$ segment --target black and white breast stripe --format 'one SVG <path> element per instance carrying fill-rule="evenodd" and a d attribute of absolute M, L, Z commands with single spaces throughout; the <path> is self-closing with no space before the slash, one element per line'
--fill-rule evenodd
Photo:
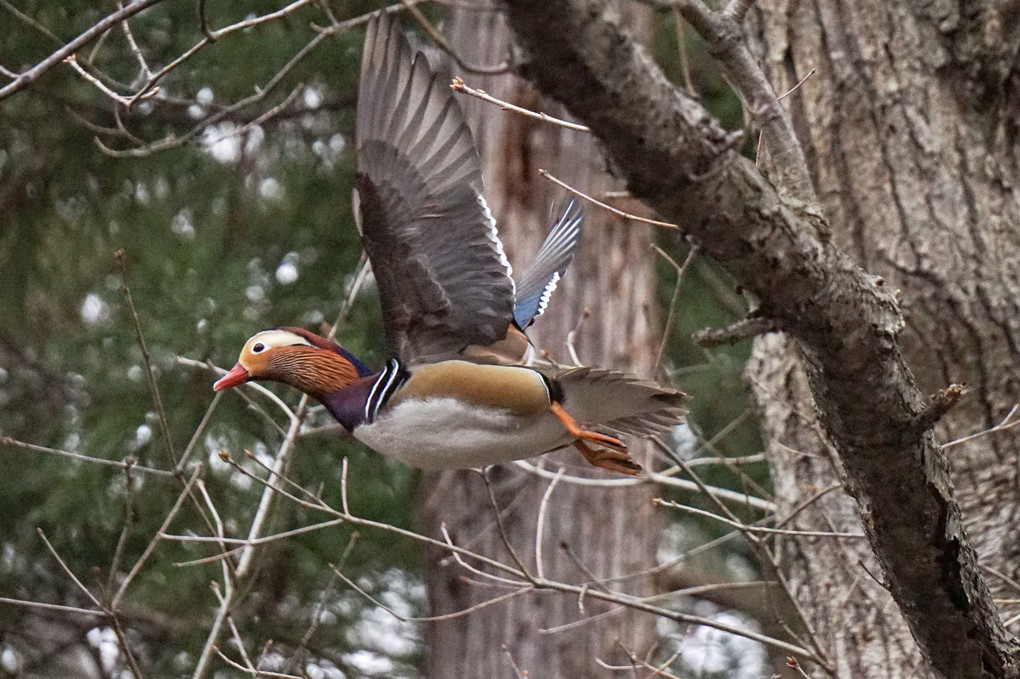
<path fill-rule="evenodd" d="M 373 423 L 378 411 L 401 386 L 407 381 L 409 374 L 396 358 L 391 358 L 372 386 L 365 404 L 364 421 L 367 425 Z"/>

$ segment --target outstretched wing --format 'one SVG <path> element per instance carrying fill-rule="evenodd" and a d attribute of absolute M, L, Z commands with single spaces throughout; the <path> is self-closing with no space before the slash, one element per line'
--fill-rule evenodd
<path fill-rule="evenodd" d="M 395 23 L 384 13 L 371 20 L 366 36 L 359 89 L 356 142 L 358 171 L 355 206 L 363 241 L 379 286 L 388 350 L 407 364 L 432 362 L 451 357 L 468 344 L 488 345 L 505 337 L 512 318 L 514 289 L 510 268 L 496 232 L 494 220 L 481 195 L 482 183 L 479 158 L 461 110 L 449 86 L 433 73 L 423 53 L 415 54 Z"/>
<path fill-rule="evenodd" d="M 583 216 L 581 206 L 573 198 L 566 207 L 562 215 L 550 231 L 536 255 L 516 282 L 516 295 L 513 312 L 515 322 L 519 328 L 527 328 L 545 309 L 550 296 L 569 264 L 579 243 Z"/>

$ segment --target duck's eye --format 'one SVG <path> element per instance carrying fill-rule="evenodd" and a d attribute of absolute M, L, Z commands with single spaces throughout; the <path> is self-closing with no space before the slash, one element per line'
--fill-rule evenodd
<path fill-rule="evenodd" d="M 258 353 L 262 352 L 265 348 L 264 344 L 260 342 L 261 343 L 256 343 L 252 348 L 253 353 Z"/>

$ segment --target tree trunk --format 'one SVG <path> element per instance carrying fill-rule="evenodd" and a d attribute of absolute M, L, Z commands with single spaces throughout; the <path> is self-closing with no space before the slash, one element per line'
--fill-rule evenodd
<path fill-rule="evenodd" d="M 801 153 L 790 124 L 743 48 L 739 19 L 755 2 L 732 0 L 717 12 L 694 0 L 674 4 L 701 34 L 749 102 L 749 114 L 765 126 L 776 182 L 734 150 L 739 138 L 725 132 L 697 102 L 672 86 L 617 26 L 600 0 L 506 0 L 525 75 L 568 106 L 602 141 L 632 192 L 681 227 L 759 303 L 748 328 L 782 328 L 791 351 L 774 338 L 760 343 L 753 374 L 764 402 L 770 452 L 785 442 L 804 449 L 777 459 L 777 487 L 807 503 L 787 502 L 779 519 L 837 523 L 853 509 L 831 496 L 827 452 L 808 436 L 814 428 L 833 446 L 847 489 L 862 508 L 868 551 L 827 552 L 832 537 L 793 545 L 788 563 L 805 604 L 821 664 L 842 676 L 915 674 L 912 641 L 879 600 L 851 604 L 870 575 L 853 560 L 873 550 L 883 579 L 925 660 L 938 675 L 955 678 L 1020 676 L 1020 645 L 1005 627 L 991 590 L 1015 581 L 1016 439 L 981 440 L 969 451 L 943 449 L 936 440 L 993 424 L 1015 397 L 1018 314 L 1015 217 L 1015 65 L 1017 46 L 1015 3 L 930 3 L 915 9 L 907 3 L 771 3 L 758 10 L 767 63 L 779 92 L 816 65 L 824 75 L 787 103 L 807 153 Z M 952 379 L 969 380 L 974 395 L 933 433 L 933 428 L 959 400 L 955 388 L 927 398 L 921 389 L 943 388 Z M 915 355 L 920 383 L 907 363 L 906 354 Z M 860 263 L 885 274 L 893 283 L 859 268 Z"/>
<path fill-rule="evenodd" d="M 541 631 L 594 615 L 608 607 L 559 594 L 543 593 L 522 597 L 454 619 L 431 623 L 427 632 L 427 675 L 436 678 L 515 677 L 509 660 L 534 677 L 611 676 L 595 660 L 622 661 L 621 646 L 643 656 L 655 642 L 655 621 L 651 616 L 622 613 L 571 630 L 547 633 Z M 529 333 L 533 341 L 561 363 L 569 363 L 566 335 L 581 323 L 574 346 L 581 361 L 650 376 L 655 359 L 658 323 L 653 306 L 654 280 L 650 230 L 621 223 L 599 209 L 586 208 L 581 248 L 545 313 Z M 512 262 L 522 265 L 535 252 L 555 218 L 552 208 L 566 193 L 539 176 L 540 167 L 596 196 L 619 186 L 603 171 L 604 163 L 591 136 L 506 112 L 465 96 L 462 100 L 482 154 L 487 199 L 499 223 L 500 234 Z M 545 576 L 577 584 L 644 571 L 654 566 L 660 530 L 648 487 L 592 488 L 560 482 L 551 495 L 545 513 L 542 547 Z M 477 472 L 461 471 L 425 475 L 420 502 L 422 528 L 434 536 L 445 522 L 454 542 L 513 564 L 498 534 L 486 487 Z M 510 464 L 489 470 L 509 540 L 529 569 L 535 570 L 535 537 L 539 506 L 550 483 Z M 482 66 L 502 63 L 508 56 L 508 30 L 500 13 L 455 9 L 448 32 L 456 52 L 469 64 Z M 478 580 L 436 550 L 428 554 L 427 586 L 433 616 L 460 611 L 505 592 L 465 581 Z M 463 74 L 467 83 L 516 104 L 562 115 L 524 81 L 511 75 L 486 76 Z M 543 464 L 552 470 L 562 463 L 569 475 L 601 477 L 572 450 L 548 456 Z M 652 593 L 650 576 L 631 578 L 623 589 L 638 596 Z M 639 34 L 649 24 L 645 12 L 627 8 L 627 13 L 646 17 L 634 28 Z M 643 449 L 635 444 L 631 449 L 640 461 Z M 586 308 L 592 316 L 581 321 Z"/>
<path fill-rule="evenodd" d="M 812 3 L 758 3 L 748 31 L 759 41 L 767 74 L 778 92 L 785 92 L 812 69 L 818 70 L 786 101 L 801 139 L 822 207 L 831 222 L 834 238 L 860 265 L 899 291 L 908 326 L 899 339 L 921 388 L 932 393 L 953 383 L 965 383 L 970 393 L 942 422 L 936 434 L 945 442 L 998 424 L 1017 400 L 1020 381 L 1020 202 L 1018 198 L 1016 55 L 1018 40 L 1015 3 L 980 3 L 976 10 L 950 2 L 913 10 L 911 3 L 854 3 L 820 0 Z M 879 584 L 881 568 L 868 547 L 830 541 L 789 541 L 784 544 L 785 565 L 842 678 L 926 676 L 912 636 Z M 1006 431 L 953 447 L 949 452 L 951 474 L 968 535 L 976 547 L 988 583 L 1006 619 L 1016 615 L 1020 574 L 1020 475 L 1020 439 Z M 749 373 L 762 409 L 781 515 L 840 479 L 838 463 L 821 439 L 795 347 L 785 340 L 759 339 Z M 797 527 L 860 531 L 858 512 L 842 490 L 836 490 L 800 514 Z"/>

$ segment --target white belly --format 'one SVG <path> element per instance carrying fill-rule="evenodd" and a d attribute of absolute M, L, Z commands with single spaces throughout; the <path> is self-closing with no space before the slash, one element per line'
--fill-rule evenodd
<path fill-rule="evenodd" d="M 454 399 L 435 398 L 426 400 L 409 399 L 379 414 L 373 423 L 357 426 L 353 435 L 376 451 L 422 469 L 449 469 L 478 467 L 531 457 L 568 444 L 572 438 L 555 416 L 548 411 L 526 418 L 510 415 L 508 411 L 465 406 Z"/>

